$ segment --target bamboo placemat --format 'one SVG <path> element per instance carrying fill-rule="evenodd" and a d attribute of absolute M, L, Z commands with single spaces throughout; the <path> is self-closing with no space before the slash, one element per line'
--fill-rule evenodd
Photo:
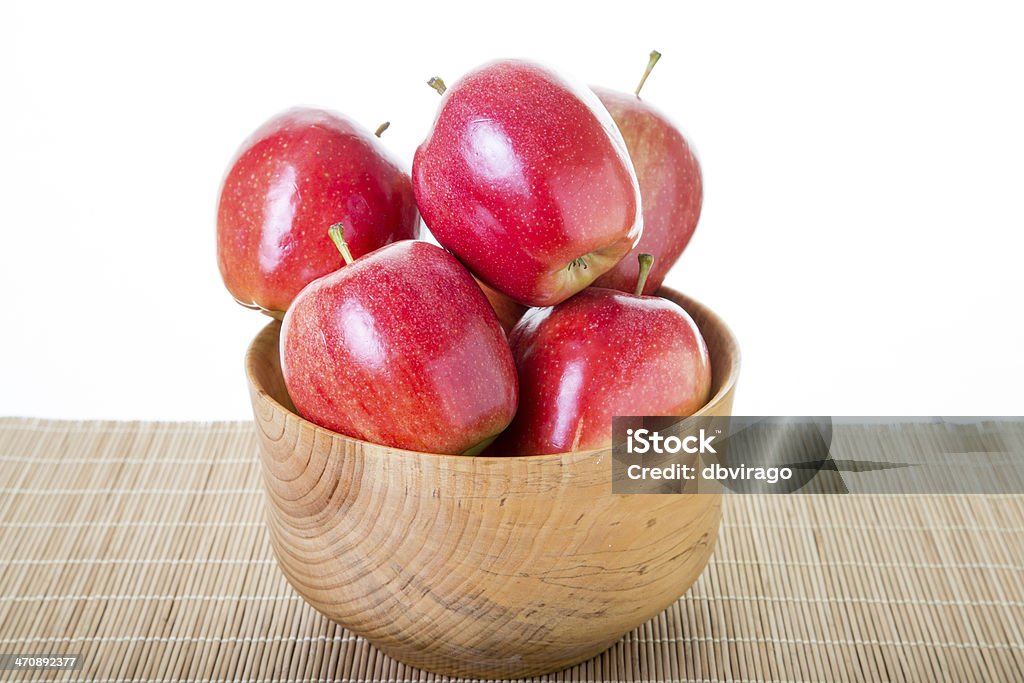
<path fill-rule="evenodd" d="M 82 655 L 82 671 L 0 672 L 0 680 L 117 680 L 432 681 L 442 678 L 400 665 L 320 616 L 295 595 L 277 569 L 262 521 L 263 502 L 253 429 L 247 423 L 116 423 L 0 419 L 0 653 Z M 790 680 L 1024 680 L 1024 496 L 728 496 L 715 557 L 696 585 L 672 607 L 594 660 L 541 680 L 567 681 Z"/>

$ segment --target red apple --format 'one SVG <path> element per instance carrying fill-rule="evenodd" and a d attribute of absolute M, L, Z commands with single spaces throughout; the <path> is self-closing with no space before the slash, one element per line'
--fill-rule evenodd
<path fill-rule="evenodd" d="M 489 302 L 506 334 L 510 333 L 513 328 L 525 312 L 527 308 L 477 279 L 478 284 Z"/>
<path fill-rule="evenodd" d="M 497 455 L 528 455 L 593 449 L 612 446 L 612 417 L 645 415 L 684 416 L 693 414 L 709 400 L 711 372 L 707 347 L 695 323 L 680 306 L 664 298 L 640 295 L 649 262 L 646 254 L 635 295 L 598 287 L 588 288 L 558 306 L 529 310 L 509 336 L 519 375 L 520 407 L 510 427 L 489 451 Z"/>
<path fill-rule="evenodd" d="M 296 295 L 308 283 L 345 265 L 326 232 L 332 224 L 344 222 L 350 250 L 357 257 L 398 240 L 418 237 L 419 219 L 408 175 L 372 134 L 337 114 L 315 109 L 292 109 L 269 120 L 242 145 L 223 182 L 218 209 L 217 228 L 218 262 L 225 285 L 239 303 L 280 317 Z"/>
<path fill-rule="evenodd" d="M 545 68 L 528 62 L 507 60 L 491 63 L 473 72 L 445 92 L 443 82 L 431 81 L 444 95 L 432 131 L 418 149 L 413 160 L 413 185 L 418 206 L 432 234 L 484 282 L 526 306 L 555 305 L 590 284 L 632 249 L 642 231 L 639 190 L 626 147 L 613 120 L 592 91 L 574 85 Z"/>
<path fill-rule="evenodd" d="M 310 284 L 297 296 L 285 315 L 281 335 L 282 367 L 287 390 L 298 412 L 305 418 L 333 431 L 382 445 L 409 450 L 451 454 L 478 452 L 508 425 L 517 407 L 517 379 L 507 339 L 487 300 L 466 269 L 446 251 L 423 241 L 402 241 L 384 247 Z M 332 230 L 344 254 L 345 248 L 339 230 Z"/>
<path fill-rule="evenodd" d="M 652 51 L 651 61 L 634 95 L 598 88 L 594 90 L 619 127 L 629 151 L 638 179 L 642 198 L 644 231 L 633 253 L 652 253 L 656 262 L 647 281 L 645 293 L 654 293 L 661 286 L 667 273 L 676 262 L 692 237 L 700 216 L 702 204 L 702 177 L 699 163 L 691 145 L 681 131 L 663 114 L 639 98 L 640 89 L 660 55 Z M 632 291 L 638 275 L 637 258 L 625 258 L 594 282 L 597 286 L 608 287 L 628 292 Z"/>

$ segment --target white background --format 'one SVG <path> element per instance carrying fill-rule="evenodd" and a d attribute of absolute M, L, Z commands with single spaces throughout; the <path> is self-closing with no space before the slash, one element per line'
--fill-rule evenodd
<path fill-rule="evenodd" d="M 668 283 L 711 305 L 735 327 L 745 355 L 735 411 L 750 414 L 1024 414 L 1024 194 L 1024 21 L 1011 3 L 935 7 L 927 3 L 849 3 L 843 10 L 823 3 L 672 4 L 510 3 L 276 3 L 130 4 L 5 2 L 0 10 L 0 290 L 0 414 L 99 418 L 218 419 L 250 416 L 242 368 L 243 349 L 266 319 L 235 304 L 220 283 L 215 259 L 214 216 L 221 175 L 240 142 L 271 114 L 297 104 L 337 109 L 371 129 L 386 118 L 393 122 L 384 142 L 408 160 L 431 124 L 438 97 L 424 82 L 435 73 L 449 80 L 490 58 L 517 56 L 545 61 L 583 82 L 632 89 L 653 47 L 665 54 L 644 90 L 645 99 L 670 114 L 693 139 L 703 163 L 706 195 L 702 223 Z"/>

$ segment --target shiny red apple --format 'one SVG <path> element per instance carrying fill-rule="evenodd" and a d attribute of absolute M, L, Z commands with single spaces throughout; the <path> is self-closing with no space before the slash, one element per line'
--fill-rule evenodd
<path fill-rule="evenodd" d="M 631 251 L 642 231 L 639 190 L 627 149 L 610 115 L 591 90 L 574 85 L 544 67 L 529 62 L 506 60 L 484 65 L 448 89 L 435 79 L 444 96 L 432 130 L 415 154 L 412 173 L 416 202 L 431 233 L 481 280 L 520 303 L 531 306 L 553 305 L 580 291 Z"/>
<path fill-rule="evenodd" d="M 519 375 L 520 407 L 512 423 L 488 452 L 498 455 L 522 455 L 556 453 L 610 447 L 613 416 L 688 416 L 700 409 L 708 401 L 711 383 L 711 368 L 707 347 L 695 323 L 680 306 L 664 298 L 640 295 L 648 266 L 642 267 L 636 295 L 591 286 L 558 306 L 529 310 L 509 336 Z"/>
<path fill-rule="evenodd" d="M 660 55 L 653 51 L 648 68 L 634 95 L 600 88 L 593 88 L 616 122 L 628 148 L 638 179 L 642 198 L 644 231 L 634 253 L 652 253 L 655 261 L 644 292 L 653 293 L 661 286 L 669 270 L 677 261 L 692 237 L 701 213 L 703 191 L 700 165 L 691 145 L 681 131 L 663 114 L 639 97 L 640 89 Z M 598 279 L 594 284 L 629 292 L 633 290 L 638 274 L 638 259 L 630 257 L 624 259 Z"/>
<path fill-rule="evenodd" d="M 339 115 L 316 109 L 292 109 L 269 120 L 242 145 L 222 184 L 217 217 L 217 246 L 220 271 L 225 284 L 238 303 L 281 317 L 297 293 L 310 282 L 345 265 L 326 232 L 330 226 L 343 221 L 350 250 L 357 257 L 393 242 L 418 237 L 419 219 L 408 175 L 372 134 Z"/>
<path fill-rule="evenodd" d="M 333 431 L 374 443 L 407 450 L 451 454 L 478 452 L 508 425 L 517 407 L 517 378 L 507 339 L 487 300 L 467 270 L 446 251 L 422 241 L 401 241 L 381 248 L 310 284 L 298 294 L 285 316 L 281 333 L 282 368 L 287 390 L 298 412 L 305 418 Z M 334 233 L 344 253 L 344 243 L 335 229 Z"/>

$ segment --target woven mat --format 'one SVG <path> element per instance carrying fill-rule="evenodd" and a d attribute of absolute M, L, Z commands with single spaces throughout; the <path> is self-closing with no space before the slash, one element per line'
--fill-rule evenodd
<path fill-rule="evenodd" d="M 106 423 L 0 419 L 0 653 L 81 654 L 82 671 L 0 672 L 3 680 L 264 680 L 297 681 L 340 680 L 431 681 L 441 678 L 401 665 L 319 615 L 295 595 L 277 569 L 262 522 L 262 497 L 254 434 L 247 423 Z M 544 679 L 557 681 L 796 680 L 1024 680 L 1024 497 L 727 496 L 721 537 L 710 566 L 683 599 L 596 659 Z"/>

